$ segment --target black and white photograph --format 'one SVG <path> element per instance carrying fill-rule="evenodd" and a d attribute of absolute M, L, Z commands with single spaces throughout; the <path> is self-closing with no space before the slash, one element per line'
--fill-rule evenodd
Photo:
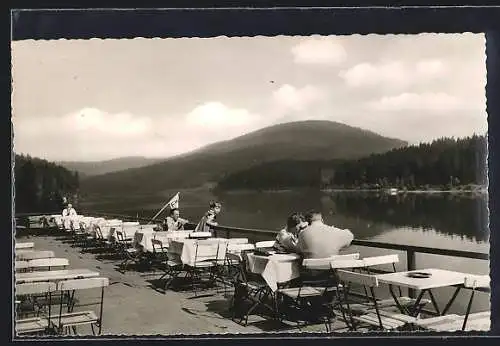
<path fill-rule="evenodd" d="M 15 235 L 13 263 L 13 320 L 15 337 L 138 336 L 300 333 L 346 334 L 364 332 L 427 333 L 490 331 L 490 233 L 488 223 L 488 119 L 486 105 L 486 36 L 481 33 L 422 33 L 383 35 L 292 35 L 239 37 L 15 40 L 11 42 L 12 98 L 13 223 Z"/>

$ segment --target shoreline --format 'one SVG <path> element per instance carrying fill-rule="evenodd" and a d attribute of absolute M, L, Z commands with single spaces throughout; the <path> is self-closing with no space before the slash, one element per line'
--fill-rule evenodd
<path fill-rule="evenodd" d="M 293 193 L 313 191 L 315 192 L 332 193 L 338 192 L 353 193 L 384 193 L 390 195 L 389 189 L 364 189 L 346 188 L 316 189 L 310 189 L 300 188 L 296 189 L 291 188 L 287 189 L 267 190 L 238 189 L 228 190 L 219 191 L 226 194 L 238 194 L 261 193 Z M 482 188 L 480 189 L 466 189 L 444 190 L 435 189 L 423 190 L 398 190 L 393 194 L 475 194 L 479 195 L 488 194 L 487 188 Z"/>

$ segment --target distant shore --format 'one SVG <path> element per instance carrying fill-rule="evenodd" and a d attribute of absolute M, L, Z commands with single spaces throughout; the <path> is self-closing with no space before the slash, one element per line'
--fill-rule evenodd
<path fill-rule="evenodd" d="M 245 189 L 223 190 L 221 192 L 229 194 L 237 194 L 260 193 L 285 193 L 307 191 L 318 191 L 326 193 L 334 193 L 338 192 L 355 193 L 361 192 L 368 193 L 382 193 L 391 194 L 389 189 L 371 189 L 341 188 L 321 189 L 291 188 L 283 189 L 269 190 L 265 189 L 260 190 L 254 189 Z M 488 192 L 487 188 L 481 188 L 471 189 L 461 188 L 463 189 L 442 190 L 438 189 L 418 190 L 396 190 L 394 194 L 487 194 Z"/>

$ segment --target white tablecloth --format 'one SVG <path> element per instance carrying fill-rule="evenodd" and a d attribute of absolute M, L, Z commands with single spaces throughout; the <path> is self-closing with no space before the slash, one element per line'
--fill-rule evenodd
<path fill-rule="evenodd" d="M 182 263 L 193 266 L 196 262 L 219 259 L 221 260 L 225 259 L 227 244 L 228 244 L 227 239 L 215 238 L 203 240 L 188 239 L 174 240 L 170 241 L 169 253 L 179 256 Z"/>
<path fill-rule="evenodd" d="M 296 254 L 276 254 L 269 256 L 262 256 L 249 253 L 247 255 L 247 270 L 253 273 L 260 274 L 274 293 L 278 288 L 278 284 L 287 282 L 300 276 L 300 256 Z"/>
<path fill-rule="evenodd" d="M 136 232 L 134 238 L 134 245 L 139 248 L 146 252 L 153 252 L 153 248 L 151 240 L 156 239 L 161 240 L 164 248 L 169 247 L 170 240 L 179 239 L 183 239 L 187 238 L 190 232 L 186 231 L 165 231 L 167 232 L 159 231 L 155 231 L 151 229 L 141 229 Z"/>

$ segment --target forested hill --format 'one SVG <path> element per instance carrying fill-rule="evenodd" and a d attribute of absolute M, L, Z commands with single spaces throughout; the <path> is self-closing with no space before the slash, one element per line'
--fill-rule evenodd
<path fill-rule="evenodd" d="M 72 172 L 65 168 L 42 159 L 21 155 L 15 155 L 14 171 L 15 197 L 15 213 L 28 212 L 60 212 L 63 207 L 62 200 L 63 196 L 70 197 L 74 196 L 78 192 L 79 184 L 79 177 L 77 172 Z"/>
<path fill-rule="evenodd" d="M 162 162 L 144 167 L 90 177 L 81 182 L 82 192 L 95 195 L 109 195 L 141 193 L 155 193 L 170 189 L 178 189 L 204 186 L 210 187 L 229 174 L 264 163 L 280 160 L 312 160 L 345 158 L 358 158 L 374 153 L 379 153 L 408 144 L 398 139 L 387 138 L 365 130 L 330 121 L 302 121 L 276 125 L 246 134 L 228 141 L 219 142 L 189 153 L 168 159 Z"/>
<path fill-rule="evenodd" d="M 292 160 L 271 162 L 234 173 L 219 181 L 217 189 L 226 190 L 241 189 L 262 190 L 306 187 L 317 188 L 371 188 L 398 187 L 404 189 L 426 189 L 430 187 L 444 189 L 471 184 L 476 185 L 485 185 L 487 177 L 486 163 L 487 153 L 487 139 L 483 136 L 474 136 L 459 139 L 449 138 L 439 139 L 429 143 L 394 149 L 382 154 L 375 154 L 356 160 L 313 160 L 308 162 Z"/>

